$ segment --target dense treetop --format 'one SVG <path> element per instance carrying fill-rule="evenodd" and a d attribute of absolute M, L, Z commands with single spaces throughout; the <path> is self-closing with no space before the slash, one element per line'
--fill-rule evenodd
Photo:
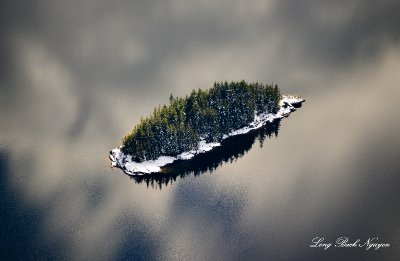
<path fill-rule="evenodd" d="M 124 137 L 122 151 L 132 156 L 135 161 L 141 161 L 155 159 L 162 155 L 175 156 L 183 152 L 198 148 L 199 141 L 203 138 L 208 142 L 215 141 L 221 141 L 223 134 L 227 134 L 233 130 L 239 129 L 247 125 L 254 120 L 255 115 L 268 112 L 276 113 L 281 95 L 277 85 L 265 85 L 258 83 L 248 83 L 242 81 L 227 83 L 229 82 L 214 83 L 213 87 L 207 90 L 193 90 L 190 95 L 183 98 L 174 98 L 171 93 L 169 104 L 155 108 L 152 115 L 141 120 L 139 124 L 135 126 L 131 133 Z"/>

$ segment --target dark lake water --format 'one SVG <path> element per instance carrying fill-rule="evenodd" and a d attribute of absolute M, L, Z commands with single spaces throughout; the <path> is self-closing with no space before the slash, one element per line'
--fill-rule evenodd
<path fill-rule="evenodd" d="M 396 260 L 400 255 L 400 129 L 399 104 L 400 60 L 398 7 L 385 2 L 381 4 L 310 4 L 306 1 L 283 1 L 266 5 L 260 1 L 248 5 L 196 4 L 190 5 L 173 1 L 155 4 L 118 2 L 114 5 L 100 2 L 94 6 L 53 3 L 7 3 L 0 3 L 2 40 L 0 50 L 0 257 L 4 260 L 70 259 L 75 260 L 351 260 Z M 121 138 L 144 116 L 149 114 L 156 105 L 166 103 L 171 92 L 178 96 L 186 95 L 194 88 L 208 88 L 214 81 L 241 80 L 266 82 L 277 81 L 283 93 L 301 95 L 307 100 L 301 108 L 266 131 L 265 139 L 258 133 L 235 138 L 222 149 L 188 164 L 183 162 L 166 175 L 131 178 L 118 169 L 111 169 L 108 151 L 120 145 Z M 359 239 L 363 242 L 376 237 L 380 243 L 390 243 L 390 247 L 377 250 L 361 248 L 309 248 L 314 237 L 324 237 L 326 242 L 333 242 L 340 237 L 349 237 L 351 243 Z M 341 14 L 339 21 L 333 14 Z"/>

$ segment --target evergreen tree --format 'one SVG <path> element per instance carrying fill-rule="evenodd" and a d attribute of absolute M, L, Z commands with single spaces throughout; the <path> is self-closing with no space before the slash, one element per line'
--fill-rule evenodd
<path fill-rule="evenodd" d="M 278 85 L 265 85 L 257 83 L 248 84 L 244 81 L 238 82 L 216 82 L 210 90 L 193 90 L 190 95 L 183 98 L 174 98 L 172 93 L 169 98 L 169 106 L 164 105 L 154 109 L 152 115 L 146 119 L 141 118 L 140 123 L 127 135 L 123 139 L 123 152 L 131 155 L 135 161 L 141 161 L 155 159 L 162 155 L 169 155 L 174 156 L 185 151 L 196 149 L 201 137 L 207 141 L 221 141 L 223 135 L 247 125 L 254 120 L 254 115 L 264 113 L 275 113 L 278 109 L 278 104 L 281 97 Z"/>

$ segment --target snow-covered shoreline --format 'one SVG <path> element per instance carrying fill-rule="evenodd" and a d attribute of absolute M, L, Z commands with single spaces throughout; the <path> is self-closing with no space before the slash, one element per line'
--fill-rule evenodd
<path fill-rule="evenodd" d="M 175 161 L 176 160 L 188 160 L 199 154 L 207 152 L 216 147 L 221 146 L 221 143 L 217 142 L 206 143 L 204 139 L 199 142 L 199 149 L 184 152 L 174 157 L 170 156 L 162 156 L 156 159 L 142 162 L 137 162 L 133 161 L 131 156 L 124 154 L 121 150 L 122 146 L 121 146 L 110 151 L 111 166 L 121 168 L 127 175 L 140 175 L 160 172 L 162 167 Z M 223 135 L 223 140 L 229 137 L 237 135 L 245 134 L 251 131 L 262 127 L 269 122 L 273 122 L 275 119 L 279 119 L 285 117 L 291 113 L 291 112 L 296 110 L 294 105 L 299 104 L 305 101 L 303 98 L 294 96 L 287 96 L 283 95 L 279 103 L 280 109 L 276 114 L 266 113 L 256 116 L 253 122 L 252 122 L 247 126 Z"/>

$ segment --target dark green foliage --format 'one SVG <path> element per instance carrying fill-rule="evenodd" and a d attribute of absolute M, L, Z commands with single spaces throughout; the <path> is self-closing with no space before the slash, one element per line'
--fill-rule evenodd
<path fill-rule="evenodd" d="M 266 112 L 276 113 L 281 96 L 277 85 L 265 85 L 257 83 L 248 84 L 243 81 L 227 83 L 214 83 L 213 89 L 205 90 L 193 90 L 190 95 L 183 98 L 174 98 L 171 93 L 169 100 L 169 106 L 157 107 L 151 116 L 142 120 L 129 135 L 125 136 L 123 140 L 123 152 L 131 155 L 135 161 L 141 161 L 155 159 L 163 155 L 175 156 L 185 151 L 196 149 L 201 138 L 204 138 L 207 142 L 214 141 L 221 141 L 223 135 L 247 125 L 254 120 L 254 115 Z"/>

